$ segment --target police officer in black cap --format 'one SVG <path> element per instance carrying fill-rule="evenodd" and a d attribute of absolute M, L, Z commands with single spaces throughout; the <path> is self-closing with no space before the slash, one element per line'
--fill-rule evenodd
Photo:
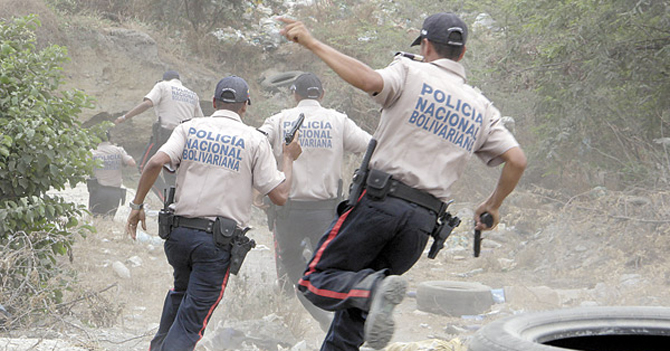
<path fill-rule="evenodd" d="M 377 145 L 370 159 L 368 177 L 360 196 L 353 198 L 354 205 L 344 210 L 323 237 L 299 284 L 300 289 L 315 305 L 337 312 L 321 350 L 357 350 L 365 342 L 372 348 L 383 348 L 391 339 L 394 331 L 393 308 L 403 300 L 408 283 L 400 276 L 410 269 L 421 256 L 430 238 L 440 226 L 437 218 L 443 218 L 446 202 L 450 200 L 450 187 L 462 174 L 471 156 L 476 155 L 489 166 L 504 164 L 498 183 L 490 196 L 475 209 L 476 229 L 487 230 L 480 217 L 485 211 L 493 217 L 493 227 L 499 222 L 499 207 L 516 186 L 526 167 L 525 155 L 514 138 L 500 122 L 500 113 L 487 98 L 466 83 L 465 70 L 459 62 L 463 56 L 468 33 L 466 24 L 454 13 L 439 13 L 430 16 L 424 21 L 421 34 L 411 45 L 419 45 L 423 63 L 400 55 L 386 68 L 375 70 L 361 62 L 338 51 L 314 38 L 302 22 L 286 18 L 278 19 L 286 24 L 281 33 L 314 53 L 348 83 L 368 93 L 382 108 L 381 118 L 373 137 Z"/>
<path fill-rule="evenodd" d="M 300 141 L 303 152 L 293 166 L 293 183 L 287 204 L 283 206 L 273 206 L 267 210 L 272 213 L 270 226 L 275 236 L 276 262 L 279 274 L 284 269 L 289 279 L 290 287 L 298 283 L 304 271 L 305 259 L 310 260 L 316 243 L 335 217 L 335 210 L 340 199 L 342 191 L 341 175 L 345 152 L 358 153 L 364 152 L 371 136 L 359 127 L 345 114 L 321 106 L 325 91 L 320 80 L 314 73 L 306 72 L 297 77 L 291 88 L 297 106 L 269 117 L 259 129 L 267 135 L 278 161 L 281 160 L 285 136 L 298 121 L 301 114 L 305 117 L 300 128 Z M 332 318 L 330 313 L 315 307 L 301 295 L 297 295 L 301 302 L 324 330 L 328 329 Z"/>
<path fill-rule="evenodd" d="M 123 123 L 153 107 L 157 118 L 152 127 L 152 136 L 145 149 L 138 165 L 141 173 L 147 162 L 168 139 L 176 126 L 185 120 L 203 116 L 198 95 L 183 85 L 178 72 L 174 70 L 167 70 L 163 75 L 162 80 L 156 83 L 151 91 L 143 98 L 143 102 L 139 104 L 122 116 L 118 117 L 114 122 L 116 124 Z M 163 200 L 163 190 L 174 184 L 176 178 L 174 172 L 166 170 L 162 173 L 163 179 L 159 176 L 156 183 L 152 189 L 161 200 Z"/>
<path fill-rule="evenodd" d="M 142 174 L 135 197 L 129 204 L 131 208 L 125 229 L 135 240 L 138 222 L 146 230 L 144 200 L 163 166 L 169 164 L 178 169 L 172 216 L 166 217 L 167 227 L 164 248 L 168 261 L 173 268 L 174 287 L 167 292 L 159 327 L 150 345 L 150 351 L 180 351 L 193 350 L 203 335 L 214 310 L 222 299 L 230 273 L 236 274 L 232 267 L 238 269 L 244 257 L 240 257 L 236 239 L 246 244 L 250 243 L 244 234 L 251 218 L 252 188 L 258 191 L 280 205 L 284 204 L 290 191 L 293 161 L 299 157 L 301 150 L 297 140 L 283 148 L 282 161 L 283 171 L 279 171 L 267 138 L 254 128 L 245 124 L 242 119 L 251 103 L 248 85 L 241 77 L 229 76 L 220 80 L 216 87 L 213 99 L 214 114 L 209 118 L 196 118 L 178 125 L 170 138 L 150 160 Z M 248 252 L 252 245 L 245 247 Z"/>

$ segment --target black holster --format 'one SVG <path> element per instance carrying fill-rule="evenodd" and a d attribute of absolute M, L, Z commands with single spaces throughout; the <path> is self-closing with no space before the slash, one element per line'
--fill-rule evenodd
<path fill-rule="evenodd" d="M 454 228 L 455 228 L 460 224 L 461 220 L 456 216 L 452 216 L 449 212 L 445 211 L 442 215 L 439 216 L 435 227 L 431 235 L 433 238 L 433 242 L 430 249 L 428 254 L 428 258 L 434 259 L 440 250 L 444 247 L 444 243 L 450 235 Z"/>
<path fill-rule="evenodd" d="M 214 242 L 218 247 L 225 248 L 230 248 L 230 260 L 229 269 L 231 274 L 237 275 L 247 254 L 256 244 L 254 240 L 249 238 L 244 234 L 251 228 L 246 228 L 242 229 L 237 227 L 237 223 L 235 220 L 224 217 L 217 217 L 212 228 L 212 233 Z"/>
<path fill-rule="evenodd" d="M 242 264 L 247 254 L 250 250 L 256 246 L 255 240 L 249 238 L 242 233 L 242 234 L 234 238 L 232 242 L 231 255 L 229 268 L 230 274 L 237 275 Z"/>
<path fill-rule="evenodd" d="M 161 239 L 167 240 L 172 230 L 174 221 L 174 213 L 172 209 L 162 209 L 158 215 L 158 234 Z"/>

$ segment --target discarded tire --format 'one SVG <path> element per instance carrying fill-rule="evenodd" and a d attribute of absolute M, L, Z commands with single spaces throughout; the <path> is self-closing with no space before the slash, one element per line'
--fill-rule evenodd
<path fill-rule="evenodd" d="M 553 311 L 526 313 L 494 321 L 486 325 L 475 334 L 468 345 L 468 351 L 560 351 L 571 350 L 594 351 L 657 351 L 670 349 L 670 307 L 643 307 L 623 306 L 621 307 L 584 307 Z"/>
<path fill-rule="evenodd" d="M 427 312 L 451 316 L 472 315 L 480 314 L 489 310 L 493 303 L 491 288 L 485 285 L 478 283 L 447 281 L 430 281 L 419 284 L 416 294 L 417 308 L 422 311 Z"/>
<path fill-rule="evenodd" d="M 276 74 L 268 77 L 261 82 L 262 87 L 268 90 L 275 90 L 282 87 L 290 86 L 294 82 L 296 78 L 304 72 L 300 71 L 288 71 L 282 73 Z"/>

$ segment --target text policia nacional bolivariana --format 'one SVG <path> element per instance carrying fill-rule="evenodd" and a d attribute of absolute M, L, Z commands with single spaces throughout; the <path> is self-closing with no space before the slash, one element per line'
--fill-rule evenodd
<path fill-rule="evenodd" d="M 188 137 L 182 156 L 183 161 L 189 160 L 214 165 L 238 172 L 240 169 L 240 161 L 243 161 L 242 152 L 245 148 L 245 140 L 237 136 L 218 134 L 203 130 L 198 130 L 193 127 L 189 128 Z"/>
<path fill-rule="evenodd" d="M 424 83 L 421 93 L 418 98 L 415 108 L 408 120 L 409 123 L 434 134 L 471 153 L 483 120 L 482 114 L 478 111 L 469 103 L 453 97 L 440 90 L 435 89 L 431 86 Z"/>

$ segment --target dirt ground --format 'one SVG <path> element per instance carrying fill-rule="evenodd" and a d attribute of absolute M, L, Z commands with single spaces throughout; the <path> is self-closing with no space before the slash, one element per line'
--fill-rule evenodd
<path fill-rule="evenodd" d="M 653 205 L 662 194 L 633 197 L 618 193 L 586 194 L 590 208 L 575 198 L 569 210 L 557 211 L 546 193 L 541 194 L 521 188 L 510 198 L 503 221 L 495 231 L 486 233 L 481 257 L 472 257 L 472 230 L 467 221 L 472 203 L 454 203 L 451 210 L 465 219 L 435 261 L 424 256 L 406 276 L 410 283 L 409 294 L 396 310 L 396 331 L 390 347 L 434 339 L 448 341 L 457 338 L 458 344 L 467 347 L 468 339 L 482 326 L 496 319 L 529 311 L 548 310 L 579 306 L 632 305 L 669 306 L 667 262 L 663 254 L 669 245 L 661 226 L 629 222 L 646 213 L 644 207 Z M 64 263 L 77 273 L 78 288 L 89 293 L 85 299 L 79 295 L 67 296 L 65 301 L 73 301 L 70 317 L 50 329 L 13 332 L 9 337 L 42 341 L 57 339 L 73 347 L 98 351 L 145 350 L 157 327 L 165 293 L 171 286 L 171 269 L 166 261 L 157 231 L 155 214 L 160 205 L 156 199 L 150 199 L 148 227 L 134 242 L 123 233 L 123 225 L 128 211 L 126 206 L 120 208 L 114 220 L 91 218 L 98 232 L 76 241 L 73 261 Z M 250 252 L 239 275 L 233 276 L 197 350 L 317 350 L 325 335 L 297 301 L 281 294 L 277 284 L 271 235 L 268 231 L 262 211 L 254 209 L 251 235 L 259 245 Z M 476 315 L 450 316 L 417 310 L 416 290 L 425 281 L 451 281 L 481 283 L 494 290 L 503 289 L 505 300 Z M 589 213 L 599 206 L 613 210 L 613 203 L 628 201 L 628 217 L 605 223 L 606 227 L 598 230 Z M 66 199 L 82 203 L 88 197 L 84 186 L 65 191 Z M 0 339 L 0 350 L 29 350 L 11 344 L 5 339 Z M 232 331 L 238 332 L 237 342 L 230 336 Z M 544 210 L 553 215 L 540 215 Z M 529 221 L 535 214 L 537 221 Z M 79 349 L 58 348 L 71 351 Z"/>

